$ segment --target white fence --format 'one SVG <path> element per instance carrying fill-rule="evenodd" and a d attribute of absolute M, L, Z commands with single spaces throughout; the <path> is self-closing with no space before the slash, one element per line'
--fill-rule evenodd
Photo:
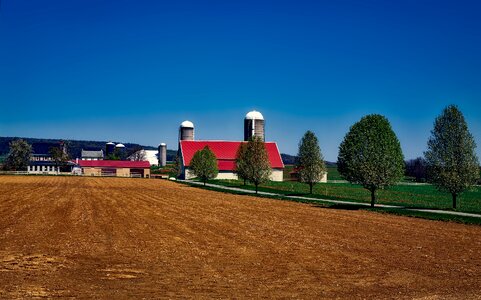
<path fill-rule="evenodd" d="M 116 173 L 110 172 L 102 172 L 99 176 L 99 174 L 92 175 L 94 174 L 83 174 L 68 172 L 46 172 L 48 171 L 42 172 L 38 172 L 18 171 L 0 171 L 0 175 L 39 175 L 60 176 L 73 176 L 94 177 L 117 177 Z M 129 175 L 131 176 L 117 176 L 119 177 L 142 178 L 143 176 L 137 173 L 133 173 Z"/>

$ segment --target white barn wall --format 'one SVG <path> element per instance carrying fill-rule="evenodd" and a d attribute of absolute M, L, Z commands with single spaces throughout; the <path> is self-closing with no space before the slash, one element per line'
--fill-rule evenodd
<path fill-rule="evenodd" d="M 276 181 L 280 182 L 283 181 L 283 170 L 279 169 L 273 169 L 271 174 L 270 179 L 272 181 Z"/>
<path fill-rule="evenodd" d="M 220 171 L 215 179 L 230 180 L 237 180 L 238 178 L 237 174 L 233 172 L 223 171 Z M 273 169 L 270 178 L 271 181 L 283 181 L 283 170 L 279 169 Z M 195 176 L 189 168 L 185 168 L 185 179 L 191 179 L 195 178 Z"/>

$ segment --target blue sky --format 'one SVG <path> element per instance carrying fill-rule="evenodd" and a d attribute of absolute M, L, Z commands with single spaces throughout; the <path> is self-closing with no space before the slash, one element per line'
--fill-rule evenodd
<path fill-rule="evenodd" d="M 296 154 L 299 139 L 307 129 L 316 132 L 325 158 L 335 162 L 339 145 L 350 126 L 365 114 L 380 113 L 388 118 L 399 137 L 406 159 L 422 155 L 435 118 L 447 104 L 456 104 L 464 113 L 477 144 L 481 146 L 481 3 L 477 1 L 278 1 L 199 1 L 43 0 L 0 0 L 0 136 L 16 136 L 132 142 L 149 145 L 167 142 L 169 149 L 176 149 L 177 127 L 185 118 L 194 121 L 197 139 L 241 140 L 243 136 L 243 117 L 250 109 L 260 110 L 265 117 L 267 140 L 277 141 L 281 152 Z"/>

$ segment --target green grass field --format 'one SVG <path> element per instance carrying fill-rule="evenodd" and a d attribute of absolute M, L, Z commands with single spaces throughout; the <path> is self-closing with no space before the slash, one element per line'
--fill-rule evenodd
<path fill-rule="evenodd" d="M 449 194 L 440 192 L 430 185 L 397 185 L 387 189 L 378 191 L 377 198 L 377 203 L 384 204 L 400 205 L 405 207 L 420 208 L 441 209 L 450 210 L 452 206 L 451 196 Z M 308 197 L 359 202 L 370 203 L 370 193 L 361 186 L 347 183 L 319 183 L 314 186 L 313 194 Z M 297 182 L 285 181 L 287 182 L 270 182 L 260 186 L 259 190 L 269 192 L 278 193 L 284 195 L 297 195 L 304 196 L 308 195 L 309 189 L 308 185 Z M 481 213 L 481 188 L 478 186 L 462 194 L 458 199 L 458 206 L 457 211 L 477 213 Z M 254 186 L 251 185 L 243 186 L 243 182 L 232 180 L 213 180 L 212 183 L 228 186 L 239 187 L 254 190 Z"/>

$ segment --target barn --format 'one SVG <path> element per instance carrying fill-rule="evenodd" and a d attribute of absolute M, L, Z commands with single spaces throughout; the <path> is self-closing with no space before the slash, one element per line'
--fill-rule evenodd
<path fill-rule="evenodd" d="M 107 176 L 130 177 L 137 177 L 150 178 L 150 163 L 147 161 L 131 161 L 109 160 L 78 160 L 77 164 L 81 168 L 84 175 L 93 176 Z"/>
<path fill-rule="evenodd" d="M 190 162 L 195 153 L 207 146 L 213 151 L 217 159 L 217 163 L 219 172 L 216 179 L 238 179 L 235 169 L 236 163 L 236 154 L 241 144 L 247 142 L 237 141 L 209 141 L 179 140 L 179 154 L 181 165 L 181 177 L 184 179 L 190 179 L 194 177 L 189 168 L 190 166 Z M 276 142 L 266 142 L 265 145 L 266 149 L 272 169 L 271 180 L 274 181 L 283 181 L 283 172 L 284 166 Z"/>

